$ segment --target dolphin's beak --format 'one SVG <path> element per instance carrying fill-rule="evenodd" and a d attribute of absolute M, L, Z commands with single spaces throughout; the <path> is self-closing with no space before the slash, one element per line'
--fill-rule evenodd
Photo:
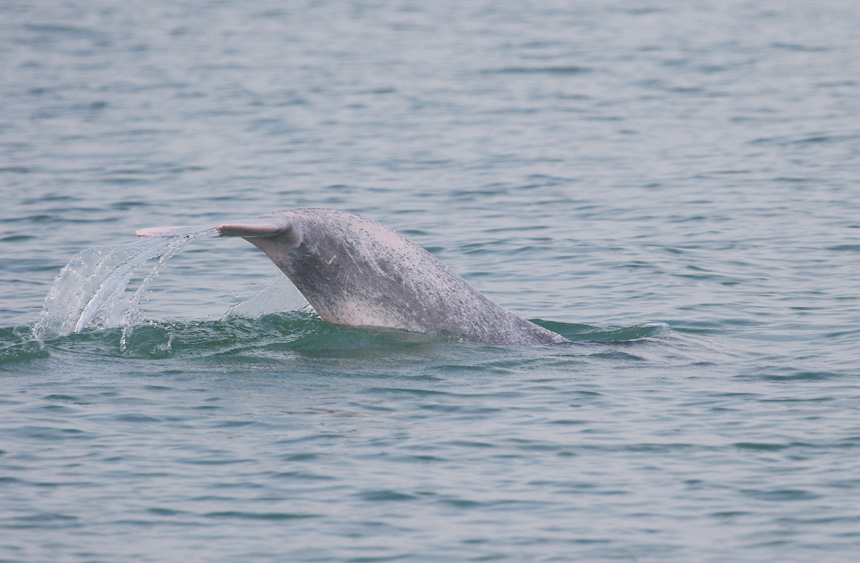
<path fill-rule="evenodd" d="M 217 227 L 218 233 L 222 236 L 239 236 L 244 238 L 263 237 L 269 237 L 281 234 L 291 229 L 291 225 L 289 221 L 280 217 L 268 216 L 262 216 L 224 224 Z"/>
<path fill-rule="evenodd" d="M 181 226 L 159 227 L 140 229 L 136 231 L 138 237 L 164 238 L 195 235 L 210 232 L 214 236 L 237 236 L 247 238 L 252 237 L 268 237 L 277 235 L 287 231 L 291 228 L 291 224 L 285 218 L 261 216 L 227 223 L 217 226 Z"/>

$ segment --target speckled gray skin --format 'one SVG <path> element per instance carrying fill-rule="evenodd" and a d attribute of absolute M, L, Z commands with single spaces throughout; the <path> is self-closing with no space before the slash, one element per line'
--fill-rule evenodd
<path fill-rule="evenodd" d="M 402 235 L 380 224 L 354 214 L 328 209 L 296 209 L 266 214 L 253 219 L 221 225 L 218 230 L 222 236 L 241 236 L 262 250 L 289 278 L 322 318 L 333 323 L 356 326 L 378 326 L 431 334 L 462 337 L 467 340 L 497 345 L 533 345 L 566 342 L 563 337 L 512 314 L 491 301 L 428 252 Z M 139 232 L 142 236 L 169 236 L 180 232 L 152 229 Z"/>

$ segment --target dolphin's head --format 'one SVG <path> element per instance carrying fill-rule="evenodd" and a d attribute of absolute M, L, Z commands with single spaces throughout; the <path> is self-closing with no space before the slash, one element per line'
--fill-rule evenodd
<path fill-rule="evenodd" d="M 294 253 L 302 243 L 302 230 L 299 218 L 289 211 L 279 211 L 248 219 L 226 223 L 215 228 L 220 236 L 237 236 L 245 239 L 259 248 L 283 271 L 287 274 Z"/>
<path fill-rule="evenodd" d="M 156 227 L 137 230 L 136 234 L 140 237 L 165 238 L 210 233 L 215 236 L 235 236 L 244 238 L 262 250 L 280 267 L 288 260 L 289 254 L 301 244 L 302 238 L 298 217 L 294 216 L 290 211 L 279 211 L 241 220 L 233 221 L 216 226 L 196 226 Z"/>

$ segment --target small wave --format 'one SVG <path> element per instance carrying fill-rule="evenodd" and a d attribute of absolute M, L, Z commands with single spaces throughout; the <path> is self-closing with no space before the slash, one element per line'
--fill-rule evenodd
<path fill-rule="evenodd" d="M 484 70 L 484 74 L 537 74 L 560 75 L 567 75 L 571 76 L 590 72 L 593 70 L 586 67 L 566 65 L 559 66 L 541 66 L 537 67 L 527 66 L 515 66 Z"/>
<path fill-rule="evenodd" d="M 664 323 L 647 323 L 623 327 L 599 327 L 588 325 L 550 321 L 536 319 L 532 321 L 547 329 L 557 333 L 574 342 L 630 342 L 667 336 L 670 332 L 669 326 Z"/>
<path fill-rule="evenodd" d="M 154 321 L 133 325 L 81 331 L 41 338 L 33 327 L 0 328 L 0 364 L 47 357 L 53 352 L 100 357 L 120 357 L 156 360 L 174 357 L 193 358 L 219 357 L 224 358 L 235 357 L 247 361 L 282 361 L 291 357 L 352 358 L 378 358 L 393 353 L 417 353 L 452 344 L 468 344 L 457 338 L 447 338 L 393 329 L 370 327 L 346 327 L 323 321 L 309 307 L 302 310 L 266 314 L 253 318 L 229 315 L 219 320 L 169 322 Z M 538 320 L 538 324 L 562 335 L 573 342 L 627 343 L 666 336 L 669 332 L 668 326 L 660 323 L 611 328 Z"/>
<path fill-rule="evenodd" d="M 32 360 L 49 356 L 43 341 L 37 337 L 32 327 L 26 326 L 17 326 L 19 327 L 0 328 L 0 368 L 7 364 Z"/>
<path fill-rule="evenodd" d="M 340 358 L 365 358 L 440 343 L 439 339 L 423 334 L 375 327 L 344 327 L 323 321 L 310 310 L 263 315 L 255 319 L 234 316 L 220 320 L 173 322 L 149 322 L 129 327 L 119 327 L 70 333 L 41 340 L 33 334 L 27 337 L 13 335 L 12 329 L 0 329 L 0 364 L 15 360 L 21 361 L 48 356 L 53 352 L 100 357 L 120 357 L 155 360 L 171 358 L 237 357 L 245 361 L 283 360 L 293 356 Z"/>

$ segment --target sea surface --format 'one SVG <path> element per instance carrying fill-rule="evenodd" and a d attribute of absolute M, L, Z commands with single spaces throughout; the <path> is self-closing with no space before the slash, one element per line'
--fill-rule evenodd
<path fill-rule="evenodd" d="M 459 561 L 850 562 L 860 553 L 860 3 L 850 0 L 365 1 L 3 0 L 0 7 L 0 562 L 290 561 L 295 562 Z M 407 234 L 503 307 L 569 337 L 569 345 L 499 347 L 382 329 L 340 327 L 322 321 L 261 252 L 240 239 L 137 240 L 135 229 L 165 225 L 207 225 L 293 207 L 328 207 L 358 213 Z"/>

